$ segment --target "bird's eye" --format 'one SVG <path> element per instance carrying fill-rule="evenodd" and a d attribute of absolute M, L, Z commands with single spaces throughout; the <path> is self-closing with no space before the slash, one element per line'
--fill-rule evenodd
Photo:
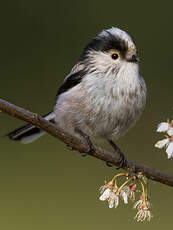
<path fill-rule="evenodd" d="M 112 53 L 111 57 L 113 57 L 111 58 L 115 60 L 119 58 L 119 53 L 118 52 L 113 52 L 115 53 Z"/>

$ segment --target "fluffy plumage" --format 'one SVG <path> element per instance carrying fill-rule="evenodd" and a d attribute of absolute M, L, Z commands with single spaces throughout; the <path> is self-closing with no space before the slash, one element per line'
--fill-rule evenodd
<path fill-rule="evenodd" d="M 114 27 L 103 31 L 90 41 L 88 45 L 84 49 L 78 63 L 73 68 L 70 74 L 65 79 L 61 87 L 59 88 L 56 99 L 56 104 L 54 108 L 54 121 L 56 125 L 60 127 L 65 131 L 73 135 L 80 136 L 75 132 L 76 128 L 80 130 L 91 137 L 102 138 L 113 140 L 118 138 L 127 132 L 128 129 L 136 122 L 143 110 L 146 100 L 146 88 L 145 83 L 139 72 L 139 67 L 136 47 L 130 36 L 124 31 Z M 22 139 L 22 129 L 18 129 L 18 138 L 11 138 L 15 140 Z M 117 60 L 112 59 L 112 55 L 116 52 L 118 57 Z M 12 137 L 15 131 L 9 134 L 9 137 Z M 27 135 L 27 132 L 25 132 L 25 139 Z"/>
<path fill-rule="evenodd" d="M 91 41 L 86 47 L 76 68 L 74 68 L 71 74 L 75 73 L 80 67 L 85 73 L 83 76 L 82 81 L 71 89 L 59 95 L 55 108 L 55 121 L 62 129 L 67 130 L 73 135 L 79 135 L 74 132 L 74 128 L 76 127 L 91 137 L 99 138 L 100 137 L 113 140 L 118 138 L 122 135 L 136 122 L 144 108 L 146 97 L 146 88 L 145 83 L 139 72 L 139 66 L 137 60 L 136 46 L 130 36 L 125 32 L 117 28 L 112 28 L 102 32 L 94 38 Z M 114 51 L 119 51 L 120 56 L 118 60 L 112 60 L 111 55 Z"/>

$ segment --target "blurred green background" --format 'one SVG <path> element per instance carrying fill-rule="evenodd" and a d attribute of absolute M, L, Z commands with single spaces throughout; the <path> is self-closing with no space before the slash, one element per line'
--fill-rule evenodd
<path fill-rule="evenodd" d="M 172 1 L 119 1 L 113 0 L 109 1 L 90 0 L 86 1 L 38 0 L 7 0 L 0 3 L 0 74 L 1 78 L 0 93 L 2 98 L 32 111 L 42 114 L 52 110 L 57 89 L 72 67 L 77 61 L 83 48 L 90 39 L 103 29 L 113 26 L 119 27 L 130 33 L 136 40 L 141 62 L 141 72 L 146 81 L 148 90 L 148 98 L 146 108 L 141 118 L 134 128 L 117 142 L 128 158 L 171 173 L 173 161 L 167 159 L 165 152 L 154 148 L 154 143 L 164 137 L 155 132 L 158 123 L 173 117 L 172 89 L 173 85 L 173 20 L 172 11 L 173 5 Z M 109 209 L 106 203 L 98 201 L 99 193 L 97 189 L 115 174 L 115 168 L 106 168 L 105 163 L 91 157 L 82 158 L 78 153 L 68 150 L 64 144 L 47 134 L 38 141 L 28 145 L 12 142 L 5 138 L 0 138 L 0 229 L 9 230 L 84 229 L 128 229 L 161 229 L 172 226 L 172 207 L 173 201 L 172 188 L 158 183 L 150 182 L 151 196 L 154 217 L 150 223 L 134 223 L 133 218 L 136 212 L 131 205 L 121 205 L 115 210 Z M 0 136 L 4 134 L 24 123 L 1 113 L 0 118 Z"/>

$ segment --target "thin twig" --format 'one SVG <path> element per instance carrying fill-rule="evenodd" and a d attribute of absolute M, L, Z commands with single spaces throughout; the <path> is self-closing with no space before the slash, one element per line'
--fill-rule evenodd
<path fill-rule="evenodd" d="M 72 149 L 78 150 L 80 152 L 86 152 L 88 148 L 88 146 L 79 139 L 75 137 L 70 136 L 69 134 L 65 133 L 53 124 L 49 122 L 39 115 L 12 104 L 4 100 L 0 99 L 0 109 L 1 111 L 19 119 L 24 121 L 29 122 L 38 127 L 42 129 L 51 135 L 59 139 L 65 143 Z M 123 167 L 124 170 L 129 171 L 134 173 L 138 173 L 140 172 L 148 178 L 155 181 L 171 186 L 173 186 L 173 175 L 170 175 L 158 170 L 142 164 L 137 163 L 133 161 L 127 160 L 126 164 Z M 89 155 L 97 158 L 106 162 L 108 162 L 114 165 L 118 166 L 118 162 L 120 159 L 120 150 L 117 150 L 117 152 L 110 152 L 104 149 L 95 146 L 95 152 L 89 153 Z"/>

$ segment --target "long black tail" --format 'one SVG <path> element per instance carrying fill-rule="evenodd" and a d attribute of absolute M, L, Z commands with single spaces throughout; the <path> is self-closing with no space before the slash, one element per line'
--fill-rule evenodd
<path fill-rule="evenodd" d="M 46 133 L 42 130 L 38 128 L 30 123 L 29 123 L 23 126 L 18 128 L 11 132 L 6 135 L 7 136 L 12 140 L 19 141 L 21 141 L 21 143 L 26 144 L 32 142 L 40 137 Z M 49 113 L 43 116 L 45 119 L 51 122 L 55 122 L 54 121 L 55 114 L 52 112 L 53 113 Z"/>

